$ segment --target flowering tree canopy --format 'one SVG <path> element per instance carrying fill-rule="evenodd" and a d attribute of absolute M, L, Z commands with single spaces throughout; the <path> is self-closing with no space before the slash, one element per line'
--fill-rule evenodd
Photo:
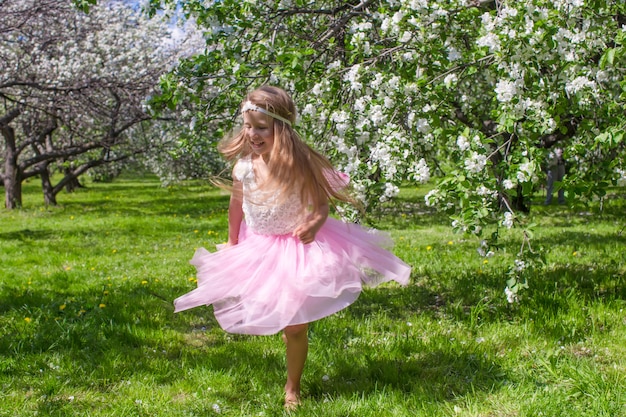
<path fill-rule="evenodd" d="M 184 62 L 163 81 L 163 99 L 170 104 L 189 99 L 197 104 L 196 125 L 199 138 L 216 139 L 232 126 L 238 102 L 248 89 L 263 83 L 279 84 L 293 93 L 302 112 L 298 128 L 357 181 L 364 201 L 371 203 L 394 197 L 401 181 L 427 182 L 433 173 L 443 178 L 438 189 L 428 196 L 428 204 L 456 207 L 454 216 L 460 229 L 478 232 L 482 222 L 494 221 L 494 213 L 515 212 L 543 179 L 541 171 L 550 148 L 559 143 L 572 167 L 564 186 L 572 196 L 588 198 L 602 194 L 605 185 L 624 176 L 624 149 L 622 136 L 626 120 L 624 113 L 626 6 L 622 1 L 599 0 L 519 1 L 424 0 L 352 1 L 180 1 L 150 0 L 153 9 L 176 2 L 206 30 L 207 51 Z M 206 131 L 207 123 L 218 127 Z"/>
<path fill-rule="evenodd" d="M 46 203 L 54 205 L 56 193 L 93 167 L 122 160 L 153 146 L 146 138 L 143 122 L 152 118 L 145 105 L 146 98 L 154 89 L 161 74 L 173 67 L 180 56 L 173 48 L 170 30 L 160 18 L 150 20 L 118 1 L 102 1 L 85 15 L 71 0 L 4 0 L 0 17 L 0 129 L 3 137 L 0 177 L 5 189 L 7 209 L 21 204 L 21 182 L 32 176 L 41 176 Z M 65 173 L 63 180 L 53 185 L 50 177 L 53 168 Z M 79 5 L 86 8 L 92 1 L 84 1 Z"/>
<path fill-rule="evenodd" d="M 207 50 L 183 63 L 163 81 L 161 100 L 171 105 L 184 100 L 196 104 L 197 136 L 201 141 L 214 141 L 233 126 L 238 102 L 249 89 L 264 83 L 281 85 L 294 95 L 301 113 L 297 129 L 353 178 L 364 202 L 371 205 L 395 197 L 402 181 L 423 182 L 438 176 L 438 187 L 426 196 L 426 203 L 449 211 L 456 229 L 480 235 L 486 223 L 512 227 L 522 211 L 529 210 L 528 199 L 544 181 L 543 169 L 552 147 L 563 148 L 569 171 L 561 184 L 571 201 L 586 201 L 603 195 L 608 185 L 625 178 L 626 160 L 624 142 L 626 87 L 626 3 L 621 0 L 350 0 L 284 0 L 266 1 L 236 0 L 146 0 L 152 12 L 166 4 L 176 3 L 206 29 Z M 514 279 L 508 287 L 510 299 L 517 289 Z"/>

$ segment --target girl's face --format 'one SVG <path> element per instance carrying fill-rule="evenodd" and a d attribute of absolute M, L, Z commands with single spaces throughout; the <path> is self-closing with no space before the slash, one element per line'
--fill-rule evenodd
<path fill-rule="evenodd" d="M 254 153 L 261 156 L 269 156 L 274 144 L 274 119 L 271 117 L 260 112 L 254 111 L 248 111 L 243 114 L 244 126 L 244 130 L 247 138 Z"/>

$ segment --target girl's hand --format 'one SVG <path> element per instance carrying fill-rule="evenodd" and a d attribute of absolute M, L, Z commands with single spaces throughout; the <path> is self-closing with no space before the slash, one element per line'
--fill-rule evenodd
<path fill-rule="evenodd" d="M 316 234 L 319 229 L 321 225 L 317 226 L 314 222 L 309 221 L 302 224 L 295 229 L 293 233 L 293 236 L 297 237 L 302 243 L 307 244 L 312 243 L 315 239 Z"/>
<path fill-rule="evenodd" d="M 328 205 L 323 205 L 310 215 L 305 222 L 300 225 L 294 230 L 293 235 L 299 239 L 303 244 L 308 244 L 314 241 L 317 233 L 328 217 L 329 210 Z"/>

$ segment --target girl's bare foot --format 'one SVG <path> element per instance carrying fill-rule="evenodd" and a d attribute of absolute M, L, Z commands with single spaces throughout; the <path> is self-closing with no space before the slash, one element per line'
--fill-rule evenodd
<path fill-rule="evenodd" d="M 299 393 L 286 391 L 285 396 L 285 401 L 284 408 L 289 411 L 293 411 L 298 408 L 297 407 L 301 405 L 301 402 Z"/>

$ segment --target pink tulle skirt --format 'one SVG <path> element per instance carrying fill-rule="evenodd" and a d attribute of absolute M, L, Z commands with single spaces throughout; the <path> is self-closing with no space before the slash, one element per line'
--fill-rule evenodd
<path fill-rule="evenodd" d="M 263 235 L 255 233 L 243 223 L 238 244 L 212 253 L 203 248 L 199 248 L 190 262 L 197 268 L 198 288 L 174 300 L 176 312 L 203 305 L 213 305 L 215 317 L 226 332 L 259 335 L 275 334 L 290 325 L 308 323 L 330 315 L 348 306 L 358 298 L 363 285 L 372 286 L 392 280 L 404 285 L 408 283 L 411 271 L 410 267 L 386 249 L 391 248 L 392 242 L 387 234 L 329 218 L 319 231 L 313 243 L 304 244 L 291 235 Z"/>

